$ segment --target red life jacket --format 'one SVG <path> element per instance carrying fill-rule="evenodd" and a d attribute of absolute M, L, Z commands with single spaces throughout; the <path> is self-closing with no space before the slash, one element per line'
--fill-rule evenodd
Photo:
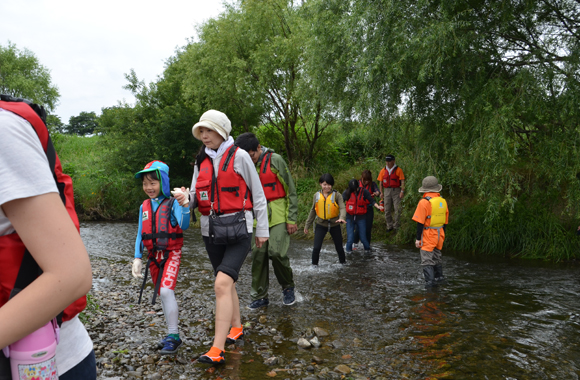
<path fill-rule="evenodd" d="M 29 105 L 23 101 L 14 99 L 10 101 L 0 100 L 0 108 L 10 111 L 23 118 L 31 124 L 38 136 L 47 158 L 62 200 L 74 224 L 79 232 L 79 224 L 74 205 L 74 197 L 71 178 L 62 172 L 62 166 L 52 144 L 48 131 L 44 122 L 33 107 L 37 107 L 40 113 L 45 111 L 36 105 Z M 32 277 L 36 278 L 40 272 L 38 266 L 24 245 L 17 233 L 14 233 L 0 237 L 0 307 L 7 302 L 15 286 L 16 278 L 23 272 L 33 272 Z M 71 319 L 86 307 L 86 297 L 83 296 L 63 310 L 62 320 L 66 321 Z"/>
<path fill-rule="evenodd" d="M 171 215 L 174 197 L 162 201 L 155 212 L 153 212 L 151 199 L 145 200 L 142 205 L 142 241 L 150 255 L 159 250 L 178 250 L 182 248 L 183 244 L 183 232 L 178 223 L 174 228 L 171 223 Z"/>
<path fill-rule="evenodd" d="M 272 151 L 265 154 L 260 167 L 259 176 L 266 198 L 268 202 L 273 201 L 277 199 L 285 197 L 286 193 L 283 185 L 278 178 L 277 174 L 273 173 L 271 169 L 271 161 Z"/>
<path fill-rule="evenodd" d="M 385 168 L 384 170 L 382 182 L 382 187 L 385 188 L 397 188 L 401 186 L 401 182 L 399 176 L 395 173 L 397 173 L 397 166 L 394 166 L 394 167 L 390 175 L 389 176 L 389 171 Z"/>
<path fill-rule="evenodd" d="M 243 177 L 234 171 L 234 161 L 236 152 L 238 147 L 234 145 L 221 157 L 218 174 L 214 177 L 213 162 L 208 156 L 199 166 L 199 172 L 196 184 L 196 196 L 198 208 L 201 214 L 207 216 L 212 211 L 219 215 L 234 213 L 243 210 L 252 210 L 251 194 Z"/>
<path fill-rule="evenodd" d="M 372 181 L 368 183 L 369 184 L 365 186 L 362 182 L 363 181 L 359 180 L 359 187 L 365 189 L 371 194 L 373 193 L 372 188 Z"/>
<path fill-rule="evenodd" d="M 346 203 L 346 212 L 351 215 L 362 215 L 367 213 L 367 207 L 369 203 L 364 197 L 364 188 L 360 188 L 355 192 L 351 193 L 350 197 Z"/>

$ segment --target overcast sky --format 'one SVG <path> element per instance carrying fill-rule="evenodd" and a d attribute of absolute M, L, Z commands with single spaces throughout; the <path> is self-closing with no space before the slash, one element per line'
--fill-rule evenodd
<path fill-rule="evenodd" d="M 20 50 L 26 48 L 34 53 L 42 65 L 50 70 L 52 82 L 60 91 L 60 101 L 54 113 L 65 123 L 83 111 L 101 114 L 101 108 L 116 105 L 121 99 L 133 103 L 134 99 L 129 91 L 122 88 L 127 82 L 124 75 L 134 69 L 138 77 L 148 83 L 154 81 L 163 71 L 165 61 L 174 54 L 176 48 L 186 45 L 187 39 L 195 36 L 195 26 L 220 14 L 223 10 L 222 0 L 172 0 L 165 2 L 145 0 L 103 0 L 99 1 L 67 0 L 28 0 L 20 1 L 0 0 L 0 45 L 7 46 L 9 40 Z"/>

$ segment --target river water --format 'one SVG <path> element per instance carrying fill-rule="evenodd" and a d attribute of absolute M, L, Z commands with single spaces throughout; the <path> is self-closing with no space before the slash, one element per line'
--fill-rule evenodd
<path fill-rule="evenodd" d="M 276 343 L 267 334 L 251 337 L 257 343 L 268 341 L 273 355 L 312 362 L 313 355 L 322 358 L 331 370 L 340 363 L 357 370 L 344 378 L 428 379 L 578 379 L 580 374 L 580 267 L 534 262 L 509 261 L 496 258 L 449 255 L 444 251 L 444 272 L 448 281 L 435 291 L 425 291 L 417 250 L 411 247 L 401 247 L 373 243 L 374 251 L 369 256 L 356 251 L 347 257 L 347 266 L 340 265 L 331 241 L 325 241 L 317 270 L 310 267 L 312 240 L 293 239 L 289 252 L 295 278 L 298 303 L 290 307 L 282 305 L 282 293 L 271 270 L 270 275 L 270 306 L 257 312 L 244 308 L 250 301 L 250 256 L 243 267 L 238 285 L 243 321 L 264 315 L 274 330 L 271 335 L 281 335 L 287 339 Z M 106 223 L 90 222 L 81 224 L 81 234 L 91 257 L 131 261 L 136 230 L 136 223 Z M 195 275 L 212 271 L 198 229 L 193 228 L 185 233 L 182 267 L 187 270 L 188 278 L 181 281 L 178 287 L 186 287 L 194 280 L 200 297 L 213 297 L 212 281 L 208 280 L 201 286 Z M 268 378 L 265 374 L 269 371 L 256 351 L 249 351 L 239 365 L 228 367 L 230 378 Z M 307 334 L 315 327 L 325 328 L 331 335 L 320 339 L 324 344 L 319 348 L 305 350 L 297 347 L 295 340 Z M 206 373 L 203 378 L 216 379 L 218 375 Z M 279 372 L 277 378 L 296 378 Z M 297 378 L 307 378 L 307 371 Z"/>

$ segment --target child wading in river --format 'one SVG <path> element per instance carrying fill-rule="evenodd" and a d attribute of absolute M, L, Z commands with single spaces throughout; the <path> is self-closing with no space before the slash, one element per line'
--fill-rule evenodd
<path fill-rule="evenodd" d="M 135 278 L 141 278 L 143 246 L 147 248 L 148 254 L 148 260 L 146 270 L 150 270 L 155 289 L 152 302 L 154 305 L 157 294 L 159 294 L 168 329 L 168 335 L 157 344 L 161 354 L 175 354 L 182 342 L 179 336 L 178 323 L 178 307 L 174 291 L 179 270 L 183 240 L 183 231 L 189 227 L 190 217 L 188 190 L 185 190 L 185 201 L 181 205 L 177 200 L 170 196 L 169 174 L 169 167 L 161 161 L 152 161 L 146 165 L 144 169 L 134 176 L 142 179 L 144 192 L 148 195 L 149 199 L 145 200 L 140 208 L 140 215 L 138 231 L 135 246 L 135 257 L 132 268 L 132 273 Z M 145 284 L 145 277 L 141 293 Z"/>
<path fill-rule="evenodd" d="M 308 235 L 308 227 L 316 220 L 314 232 L 314 245 L 312 253 L 312 266 L 317 268 L 319 260 L 319 255 L 323 241 L 327 233 L 330 233 L 336 248 L 340 264 L 346 264 L 345 255 L 340 224 L 345 222 L 346 211 L 342 195 L 333 189 L 334 181 L 333 177 L 329 173 L 325 173 L 320 177 L 319 181 L 321 188 L 314 196 L 314 201 L 304 228 L 304 233 Z"/>

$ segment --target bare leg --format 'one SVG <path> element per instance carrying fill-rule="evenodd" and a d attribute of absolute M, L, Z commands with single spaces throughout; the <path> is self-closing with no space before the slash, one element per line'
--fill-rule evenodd
<path fill-rule="evenodd" d="M 215 282 L 216 307 L 215 333 L 213 346 L 218 348 L 224 350 L 226 338 L 229 331 L 230 325 L 234 318 L 234 311 L 237 307 L 237 320 L 240 320 L 239 302 L 237 296 L 233 279 L 222 272 L 218 272 Z M 234 304 L 234 293 L 235 295 L 236 307 Z"/>
<path fill-rule="evenodd" d="M 236 327 L 241 327 L 241 319 L 240 310 L 239 299 L 238 297 L 235 282 L 232 287 L 232 295 L 233 309 L 231 322 L 231 326 Z"/>

